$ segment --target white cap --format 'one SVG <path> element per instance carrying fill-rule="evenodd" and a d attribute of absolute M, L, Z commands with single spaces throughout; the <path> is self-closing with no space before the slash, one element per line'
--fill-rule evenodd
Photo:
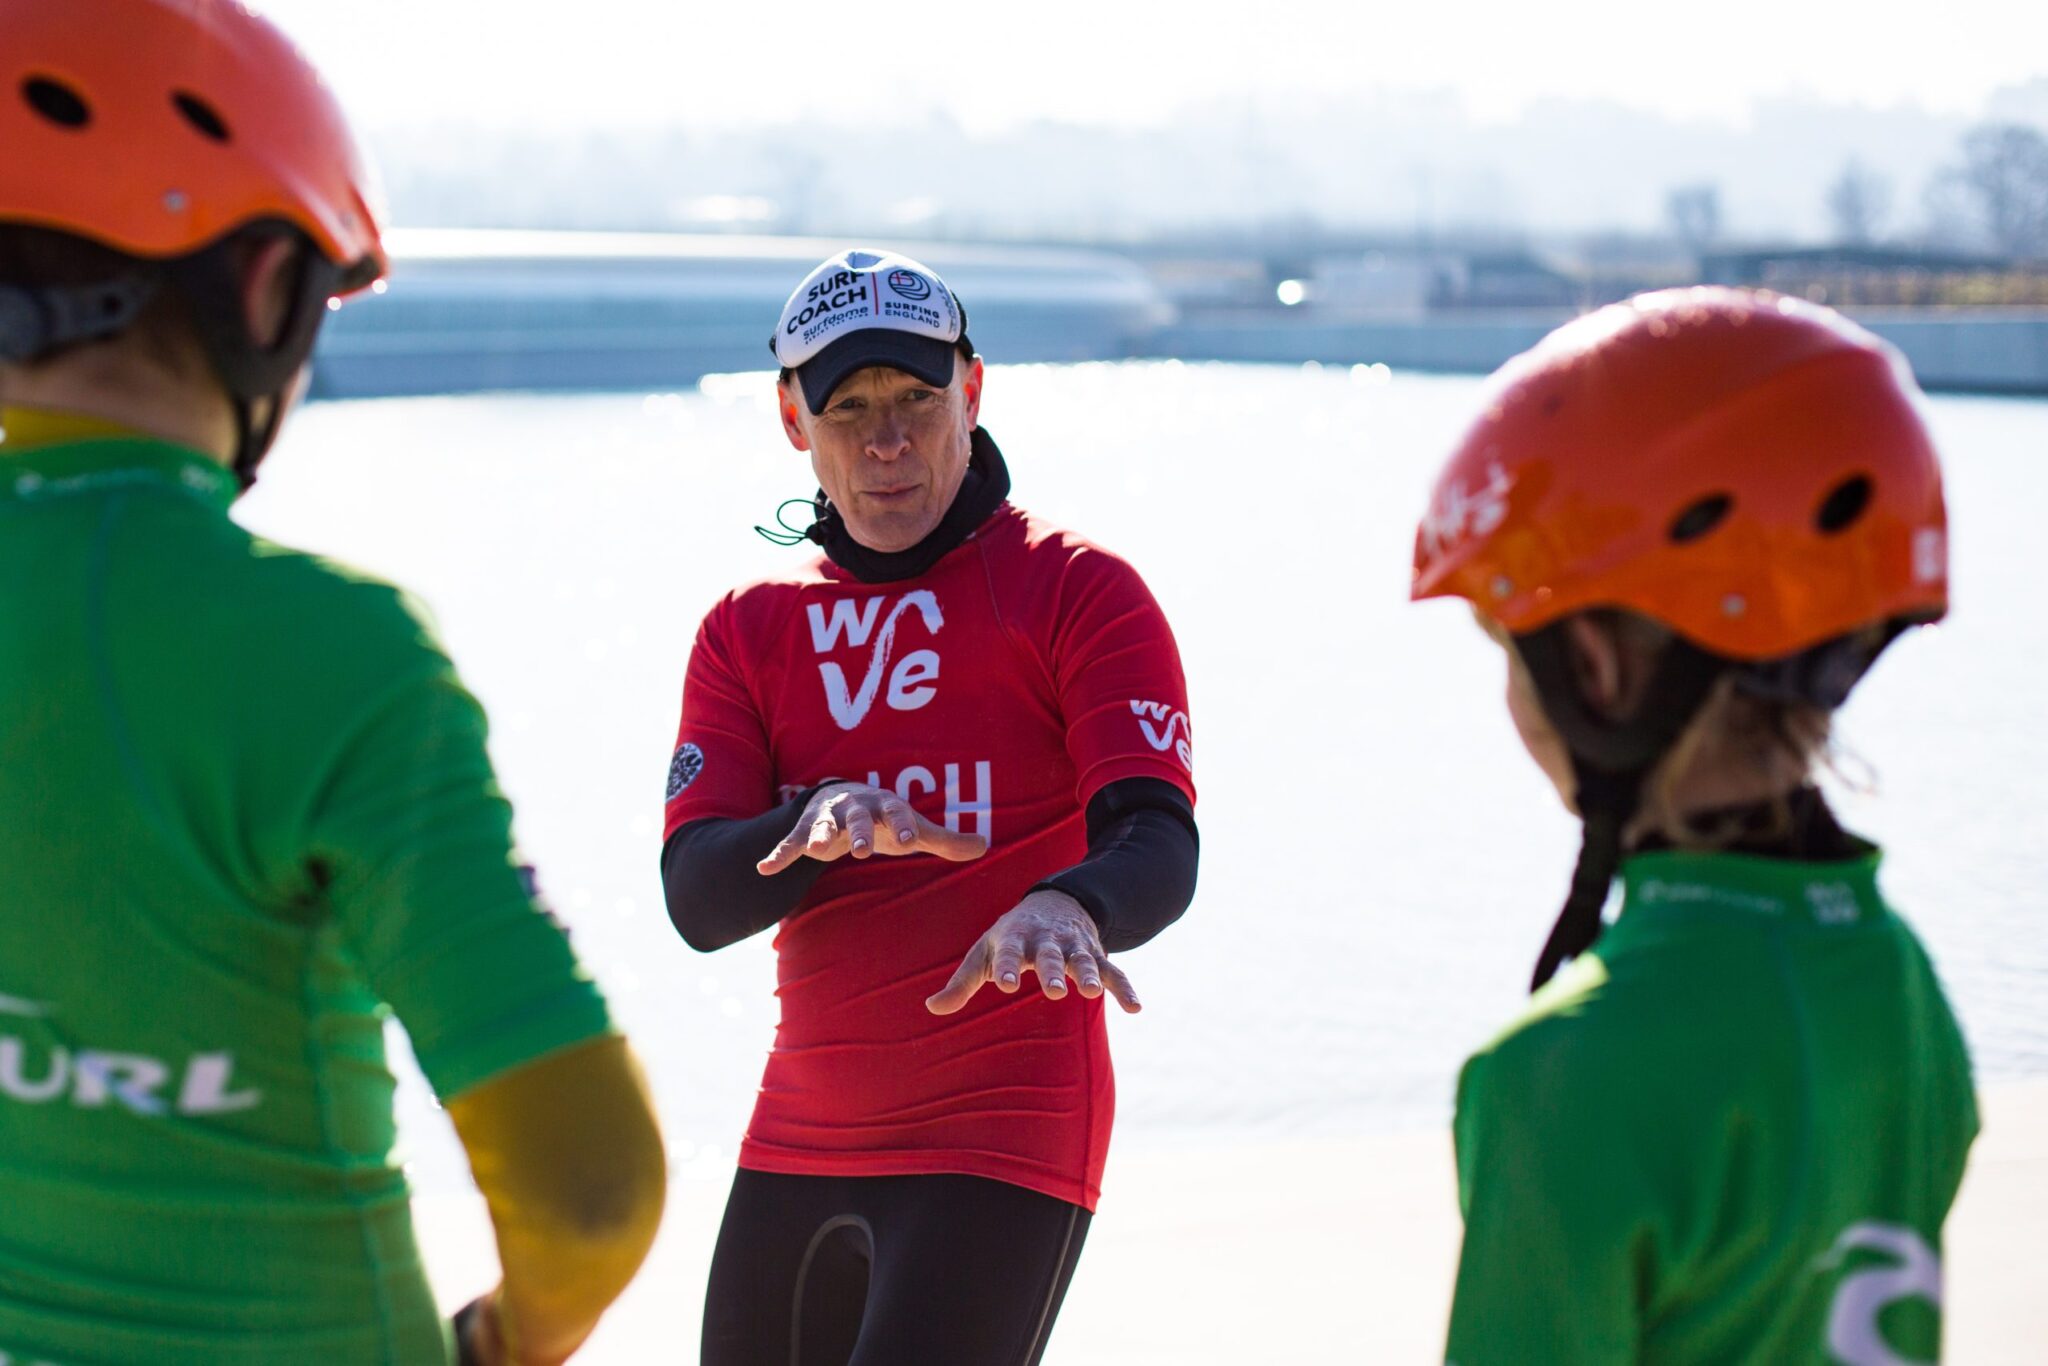
<path fill-rule="evenodd" d="M 971 353 L 964 308 L 936 273 L 912 259 L 891 252 L 851 249 L 823 262 L 799 285 L 786 303 L 770 346 L 781 366 L 797 371 L 809 408 L 821 413 L 830 395 L 849 374 L 879 364 L 902 370 L 937 386 L 952 382 L 955 355 L 963 349 Z"/>

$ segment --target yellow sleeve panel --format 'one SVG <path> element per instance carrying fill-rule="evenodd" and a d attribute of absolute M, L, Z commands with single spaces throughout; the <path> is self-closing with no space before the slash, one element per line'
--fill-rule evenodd
<path fill-rule="evenodd" d="M 639 1268 L 656 1234 L 666 1194 L 666 1158 L 643 1074 L 623 1038 L 612 1034 L 554 1053 L 467 1090 L 447 1105 L 494 1223 L 504 1279 L 494 1298 L 508 1361 L 521 1366 L 556 1366 L 578 1349 Z"/>

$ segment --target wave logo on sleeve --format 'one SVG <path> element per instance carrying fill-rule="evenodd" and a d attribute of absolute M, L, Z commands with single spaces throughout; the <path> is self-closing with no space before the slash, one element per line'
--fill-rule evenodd
<path fill-rule="evenodd" d="M 1173 708 L 1171 704 L 1133 699 L 1130 703 L 1132 714 L 1137 717 L 1148 744 L 1156 751 L 1165 752 L 1171 749 L 1186 769 L 1192 772 L 1191 723 L 1185 711 Z"/>
<path fill-rule="evenodd" d="M 697 779 L 704 767 L 704 756 L 699 746 L 686 741 L 680 745 L 674 753 L 668 774 L 665 800 L 673 800 Z"/>
<path fill-rule="evenodd" d="M 891 669 L 899 621 L 915 608 L 928 634 L 936 635 L 944 625 L 943 613 L 934 592 L 922 588 L 905 594 L 883 615 L 884 597 L 876 596 L 862 600 L 842 599 L 832 602 L 829 613 L 822 603 L 809 604 L 807 610 L 814 652 L 824 655 L 838 648 L 842 635 L 848 647 L 857 648 L 873 640 L 865 673 L 857 690 L 851 688 L 839 663 L 828 661 L 819 664 L 828 710 L 840 730 L 852 731 L 867 717 L 888 678 L 887 706 L 896 711 L 914 711 L 928 704 L 935 695 L 941 660 L 936 650 L 922 649 L 908 653 Z"/>
<path fill-rule="evenodd" d="M 1827 1349 L 1843 1366 L 1927 1366 L 1921 1357 L 1905 1355 L 1888 1342 L 1881 1321 L 1893 1305 L 1910 1300 L 1923 1300 L 1938 1314 L 1942 1300 L 1942 1270 L 1939 1256 L 1916 1230 L 1901 1225 L 1865 1220 L 1846 1229 L 1818 1264 L 1819 1271 L 1835 1271 L 1854 1253 L 1874 1254 L 1884 1260 L 1868 1261 L 1844 1277 L 1832 1297 L 1827 1326 Z"/>

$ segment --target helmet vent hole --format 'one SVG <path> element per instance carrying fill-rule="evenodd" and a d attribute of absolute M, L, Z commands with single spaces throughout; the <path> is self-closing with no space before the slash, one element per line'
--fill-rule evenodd
<path fill-rule="evenodd" d="M 1823 535 L 1833 535 L 1844 531 L 1854 524 L 1865 512 L 1872 498 L 1873 484 L 1869 476 L 1858 474 L 1843 481 L 1832 489 L 1816 511 L 1815 520 L 1817 528 Z"/>
<path fill-rule="evenodd" d="M 1668 531 L 1670 540 L 1677 544 L 1686 544 L 1703 538 L 1715 529 L 1726 517 L 1733 505 L 1733 498 L 1726 494 L 1712 494 L 1697 500 L 1675 518 Z"/>
<path fill-rule="evenodd" d="M 202 135 L 217 143 L 226 144 L 231 140 L 231 133 L 225 121 L 215 109 L 205 101 L 189 93 L 181 91 L 173 94 L 173 102 L 186 121 Z"/>
<path fill-rule="evenodd" d="M 89 105 L 74 89 L 54 79 L 38 76 L 28 78 L 22 83 L 21 92 L 26 103 L 39 115 L 50 122 L 67 129 L 81 129 L 90 123 L 92 115 Z"/>

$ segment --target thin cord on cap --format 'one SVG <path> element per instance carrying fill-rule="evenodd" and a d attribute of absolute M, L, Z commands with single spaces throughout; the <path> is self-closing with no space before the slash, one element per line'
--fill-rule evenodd
<path fill-rule="evenodd" d="M 779 530 L 757 525 L 753 528 L 760 536 L 774 544 L 787 548 L 799 545 L 808 540 L 822 543 L 827 512 L 821 505 L 823 501 L 821 497 L 787 499 L 779 505 L 774 516 Z M 802 527 L 792 525 L 785 518 L 784 513 L 790 506 L 800 506 L 808 509 L 814 518 L 809 525 Z"/>

